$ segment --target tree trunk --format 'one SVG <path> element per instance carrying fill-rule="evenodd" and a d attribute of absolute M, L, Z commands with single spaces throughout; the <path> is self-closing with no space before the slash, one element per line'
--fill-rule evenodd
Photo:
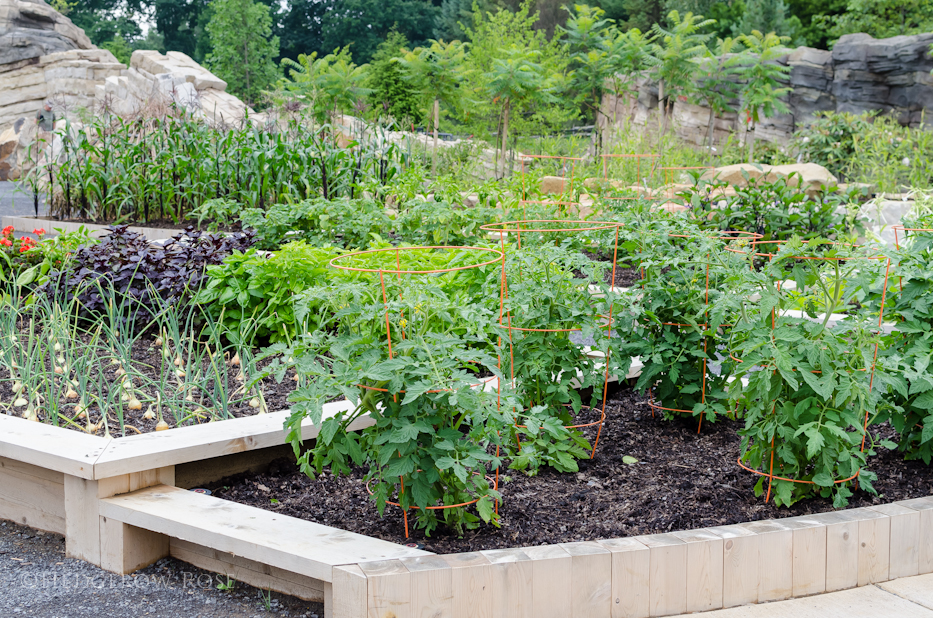
<path fill-rule="evenodd" d="M 662 138 L 662 127 L 664 111 L 664 107 L 663 103 L 664 97 L 664 84 L 662 79 L 659 82 L 658 107 L 658 145 L 660 149 Z"/>
<path fill-rule="evenodd" d="M 510 103 L 507 99 L 505 103 L 503 113 L 503 121 L 502 136 L 501 177 L 504 178 L 505 174 L 506 163 L 508 144 L 508 128 L 510 108 Z"/>
<path fill-rule="evenodd" d="M 432 174 L 432 176 L 436 177 L 438 142 L 439 111 L 439 99 L 435 98 L 434 101 L 434 119 L 433 142 Z"/>
<path fill-rule="evenodd" d="M 746 141 L 749 145 L 749 164 L 754 163 L 754 152 L 756 136 L 757 124 L 755 124 L 751 130 L 746 132 Z"/>
<path fill-rule="evenodd" d="M 712 161 L 713 157 L 712 152 L 713 134 L 714 112 L 712 107 L 710 107 L 709 120 L 708 119 L 707 134 L 708 162 L 709 166 L 712 167 Z"/>
<path fill-rule="evenodd" d="M 248 47 L 248 43 L 244 40 L 244 64 L 246 87 L 246 96 L 249 97 L 250 89 L 250 79 L 249 64 Z"/>

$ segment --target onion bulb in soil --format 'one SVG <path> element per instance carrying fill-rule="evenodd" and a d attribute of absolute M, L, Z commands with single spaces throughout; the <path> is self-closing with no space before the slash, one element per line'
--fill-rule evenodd
<path fill-rule="evenodd" d="M 258 397 L 254 397 L 249 400 L 248 405 L 252 408 L 259 408 L 260 406 L 260 400 Z"/>
<path fill-rule="evenodd" d="M 229 364 L 232 366 L 238 366 L 242 363 L 241 362 L 238 352 L 234 354 L 234 356 L 230 359 Z"/>
<path fill-rule="evenodd" d="M 160 420 L 157 424 L 155 428 L 156 431 L 162 431 L 167 430 L 170 428 L 168 424 L 163 420 Z"/>
<path fill-rule="evenodd" d="M 65 399 L 68 400 L 76 399 L 78 398 L 78 394 L 70 385 L 69 387 L 65 394 Z"/>
<path fill-rule="evenodd" d="M 179 378 L 183 378 L 186 376 L 186 372 L 180 369 L 176 371 L 176 376 Z"/>
<path fill-rule="evenodd" d="M 22 407 L 26 405 L 27 405 L 28 401 L 24 398 L 22 397 L 18 397 L 18 398 L 14 400 L 12 405 L 15 407 Z"/>
<path fill-rule="evenodd" d="M 152 420 L 155 418 L 155 414 L 151 407 L 143 414 L 143 418 L 147 420 Z"/>
<path fill-rule="evenodd" d="M 128 409 L 133 410 L 142 410 L 142 404 L 137 398 L 133 397 L 129 401 L 127 405 Z"/>
<path fill-rule="evenodd" d="M 12 388 L 13 393 L 17 395 L 21 393 L 24 388 L 23 383 L 19 381 L 15 381 Z"/>

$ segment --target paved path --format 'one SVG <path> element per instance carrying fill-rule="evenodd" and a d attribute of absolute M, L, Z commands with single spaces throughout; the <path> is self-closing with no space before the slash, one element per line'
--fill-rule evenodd
<path fill-rule="evenodd" d="M 933 618 L 933 574 L 895 580 L 880 584 L 798 599 L 699 613 L 690 614 L 691 617 L 701 618 Z"/>
<path fill-rule="evenodd" d="M 0 216 L 13 216 L 34 215 L 34 206 L 31 194 L 16 192 L 17 183 L 10 181 L 2 181 L 0 184 Z M 45 209 L 44 199 L 40 198 L 40 214 L 45 214 Z"/>

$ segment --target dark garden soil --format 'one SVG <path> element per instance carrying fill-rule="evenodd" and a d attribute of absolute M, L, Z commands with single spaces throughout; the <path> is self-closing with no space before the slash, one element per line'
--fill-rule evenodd
<path fill-rule="evenodd" d="M 560 474 L 547 469 L 534 478 L 512 471 L 503 471 L 501 515 L 501 528 L 485 525 L 460 537 L 439 528 L 429 539 L 416 530 L 406 541 L 401 511 L 389 506 L 381 519 L 361 480 L 367 470 L 357 468 L 352 476 L 336 478 L 327 471 L 315 480 L 302 475 L 291 460 L 277 460 L 266 473 L 241 475 L 223 480 L 212 487 L 218 497 L 399 543 L 418 542 L 431 552 L 448 553 L 609 538 L 682 530 L 832 511 L 831 500 L 815 499 L 800 502 L 790 508 L 778 508 L 753 495 L 757 477 L 740 469 L 735 461 L 739 453 L 739 422 L 726 420 L 713 424 L 705 423 L 698 436 L 695 419 L 667 421 L 652 415 L 644 399 L 626 388 L 612 396 L 595 460 L 581 461 L 579 473 Z M 933 494 L 933 471 L 921 462 L 904 462 L 901 453 L 883 450 L 870 460 L 870 469 L 878 474 L 877 497 L 858 490 L 849 502 L 849 507 L 861 507 Z M 623 455 L 638 458 L 638 463 L 624 464 Z M 879 430 L 890 438 L 891 429 L 883 426 Z"/>
<path fill-rule="evenodd" d="M 596 252 L 584 250 L 583 254 L 593 261 L 603 262 L 607 264 L 607 269 L 604 280 L 605 283 L 610 283 L 615 287 L 630 287 L 640 280 L 639 271 L 626 261 L 619 259 L 616 266 L 615 281 L 610 281 L 612 274 L 611 266 L 612 264 L 612 254 L 605 255 L 600 252 Z"/>
<path fill-rule="evenodd" d="M 127 373 L 134 377 L 138 399 L 142 402 L 142 410 L 131 410 L 124 404 L 123 410 L 126 435 L 155 431 L 159 418 L 147 419 L 143 416 L 156 400 L 156 387 L 163 372 L 171 374 L 177 369 L 170 361 L 162 359 L 160 347 L 156 345 L 153 338 L 144 337 L 139 339 L 132 349 L 132 371 L 127 368 Z M 263 379 L 257 387 L 261 389 L 268 412 L 277 412 L 289 408 L 288 396 L 295 388 L 294 373 L 290 370 L 281 383 L 276 383 L 272 377 Z M 240 392 L 228 397 L 228 410 L 230 417 L 238 418 L 256 415 L 258 410 L 249 406 L 249 399 Z M 223 363 L 228 393 L 233 393 L 244 383 L 239 377 L 242 368 Z M 0 369 L 0 401 L 5 404 L 13 401 L 12 384 L 6 371 Z M 114 390 L 118 388 L 117 364 L 98 367 Z M 121 436 L 118 419 L 111 413 L 109 423 L 111 435 L 116 438 Z M 91 405 L 90 410 L 90 424 L 97 424 L 101 417 L 98 407 Z M 59 425 L 79 432 L 87 424 L 87 420 L 78 420 L 78 427 L 63 421 Z M 176 419 L 166 411 L 162 416 L 171 429 L 176 427 Z M 184 425 L 191 425 L 210 421 L 205 417 L 188 420 Z M 65 411 L 70 413 L 77 400 L 63 401 Z M 52 422 L 43 415 L 43 406 L 39 406 L 39 419 L 44 422 Z M 153 386 L 147 387 L 145 379 L 139 379 L 138 374 L 155 382 Z M 177 383 L 173 375 L 165 380 L 171 386 Z M 3 406 L 6 414 L 13 410 L 15 414 L 19 409 Z M 94 434 L 105 435 L 102 425 Z M 209 399 L 203 399 L 202 403 L 209 406 Z M 191 412 L 197 409 L 192 403 Z M 269 361 L 264 361 L 260 366 L 265 366 Z M 92 376 L 91 381 L 95 381 L 97 376 Z M 64 387 L 59 396 L 64 396 Z M 244 376 L 247 380 L 252 376 Z"/>

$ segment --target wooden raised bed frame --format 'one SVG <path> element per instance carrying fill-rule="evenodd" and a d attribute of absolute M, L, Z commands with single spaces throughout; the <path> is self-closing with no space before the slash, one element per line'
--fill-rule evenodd
<path fill-rule="evenodd" d="M 933 497 L 809 516 L 627 538 L 445 555 L 439 555 L 179 489 L 188 488 L 260 466 L 289 452 L 282 427 L 287 411 L 111 440 L 0 414 L 0 518 L 65 535 L 66 553 L 118 573 L 129 573 L 168 555 L 249 584 L 324 603 L 326 615 L 346 618 L 404 616 L 647 618 L 805 596 L 933 572 Z M 315 438 L 319 428 L 305 422 L 302 433 L 304 440 Z M 347 407 L 346 400 L 326 405 L 325 415 Z M 358 430 L 372 423 L 363 417 L 350 428 Z"/>

